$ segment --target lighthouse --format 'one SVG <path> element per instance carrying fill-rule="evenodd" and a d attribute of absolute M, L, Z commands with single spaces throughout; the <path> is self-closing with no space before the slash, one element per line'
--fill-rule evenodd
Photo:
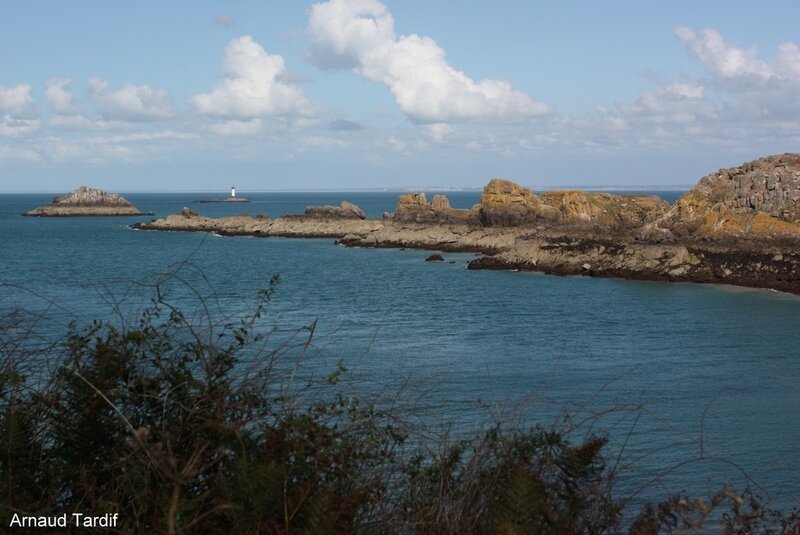
<path fill-rule="evenodd" d="M 231 188 L 230 196 L 231 198 L 235 198 L 236 197 L 236 193 L 235 188 L 233 185 Z"/>

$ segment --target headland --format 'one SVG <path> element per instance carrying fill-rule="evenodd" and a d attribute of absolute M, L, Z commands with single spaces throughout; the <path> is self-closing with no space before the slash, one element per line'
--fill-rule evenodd
<path fill-rule="evenodd" d="M 469 263 L 468 269 L 515 269 L 561 275 L 581 275 L 648 280 L 718 283 L 770 289 L 800 294 L 800 154 L 785 154 L 766 157 L 707 175 L 672 205 L 652 195 L 617 195 L 576 190 L 538 193 L 506 180 L 492 179 L 485 187 L 479 203 L 469 209 L 453 209 L 444 195 L 437 195 L 429 202 L 423 193 L 401 195 L 394 213 L 385 213 L 382 219 L 367 219 L 359 208 L 345 201 L 341 206 L 308 207 L 303 214 L 290 214 L 271 219 L 265 215 L 207 218 L 189 209 L 149 223 L 135 224 L 138 229 L 211 232 L 223 235 L 275 236 L 305 238 L 332 238 L 342 245 L 381 248 L 405 248 L 483 253 Z"/>

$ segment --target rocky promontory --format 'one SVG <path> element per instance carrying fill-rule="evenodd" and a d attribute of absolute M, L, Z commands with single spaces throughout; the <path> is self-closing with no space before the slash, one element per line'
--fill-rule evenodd
<path fill-rule="evenodd" d="M 70 194 L 55 197 L 51 204 L 35 208 L 24 213 L 23 216 L 50 217 L 95 216 L 126 216 L 153 215 L 150 213 L 142 213 L 131 203 L 120 195 L 111 193 L 98 189 L 85 186 L 81 186 Z"/>
<path fill-rule="evenodd" d="M 272 221 L 265 216 L 238 216 L 214 219 L 203 217 L 191 211 L 135 226 L 141 229 L 215 232 L 226 235 L 236 235 L 333 238 L 346 246 L 414 248 L 438 251 L 466 251 L 484 254 L 469 263 L 469 269 L 516 269 L 563 275 L 582 275 L 652 280 L 723 283 L 800 293 L 800 154 L 787 154 L 765 158 L 708 175 L 672 206 L 654 195 L 615 195 L 574 190 L 546 192 L 537 194 L 508 180 L 492 179 L 484 189 L 479 203 L 468 209 L 453 209 L 445 195 L 436 195 L 430 202 L 422 192 L 400 196 L 395 211 L 378 220 L 363 219 L 361 210 L 346 201 L 339 207 L 308 207 L 303 214 L 282 216 Z"/>
<path fill-rule="evenodd" d="M 721 169 L 702 178 L 695 187 L 680 198 L 673 207 L 648 230 L 672 239 L 712 242 L 723 242 L 760 241 L 796 243 L 800 240 L 800 154 L 782 154 L 763 158 L 746 163 L 738 167 Z"/>

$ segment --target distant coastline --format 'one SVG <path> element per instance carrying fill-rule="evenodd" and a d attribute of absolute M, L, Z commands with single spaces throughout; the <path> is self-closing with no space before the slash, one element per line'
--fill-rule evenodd
<path fill-rule="evenodd" d="M 425 191 L 431 193 L 438 192 L 481 192 L 484 186 L 445 187 L 408 186 L 376 188 L 303 188 L 281 189 L 249 189 L 248 192 L 258 194 L 281 193 L 397 193 Z M 694 186 L 685 183 L 684 185 L 601 185 L 597 186 L 565 185 L 542 186 L 532 185 L 526 186 L 535 191 L 561 191 L 579 189 L 585 191 L 601 191 L 614 192 L 637 191 L 687 191 Z M 217 193 L 217 190 L 149 189 L 145 190 L 120 190 L 120 195 L 157 194 L 195 194 L 200 195 Z M 51 190 L 0 190 L 0 195 L 56 195 L 59 193 Z"/>

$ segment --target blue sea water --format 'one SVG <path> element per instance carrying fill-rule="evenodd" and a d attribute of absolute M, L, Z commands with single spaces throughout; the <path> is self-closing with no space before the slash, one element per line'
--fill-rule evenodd
<path fill-rule="evenodd" d="M 183 263 L 180 275 L 232 318 L 249 310 L 258 289 L 276 272 L 282 277 L 265 322 L 290 328 L 317 322 L 310 366 L 319 373 L 329 372 L 342 357 L 358 388 L 373 392 L 400 392 L 430 426 L 466 433 L 496 419 L 513 417 L 524 423 L 554 423 L 565 413 L 588 422 L 576 427 L 576 439 L 591 431 L 608 434 L 614 451 L 621 451 L 620 483 L 624 491 L 637 490 L 642 499 L 658 500 L 677 492 L 705 495 L 730 480 L 739 489 L 748 484 L 783 507 L 797 502 L 800 487 L 800 299 L 786 294 L 722 286 L 548 276 L 541 274 L 466 270 L 465 265 L 475 255 L 445 253 L 446 263 L 425 263 L 426 251 L 343 248 L 328 240 L 271 239 L 134 231 L 127 226 L 143 218 L 24 218 L 19 213 L 50 201 L 51 195 L 0 195 L 0 309 L 48 310 L 47 328 L 61 333 L 70 319 L 85 324 L 96 318 L 115 318 L 114 308 L 145 306 L 157 276 Z M 259 193 L 247 204 L 191 204 L 206 194 L 126 194 L 141 209 L 163 216 L 189 205 L 204 215 L 298 213 L 309 204 L 338 204 L 343 198 L 356 203 L 374 218 L 394 208 L 397 192 Z M 478 201 L 479 192 L 449 192 L 452 206 L 466 208 Z M 190 294 L 177 292 L 174 299 L 190 308 L 198 303 Z M 658 192 L 671 202 L 678 192 Z"/>

